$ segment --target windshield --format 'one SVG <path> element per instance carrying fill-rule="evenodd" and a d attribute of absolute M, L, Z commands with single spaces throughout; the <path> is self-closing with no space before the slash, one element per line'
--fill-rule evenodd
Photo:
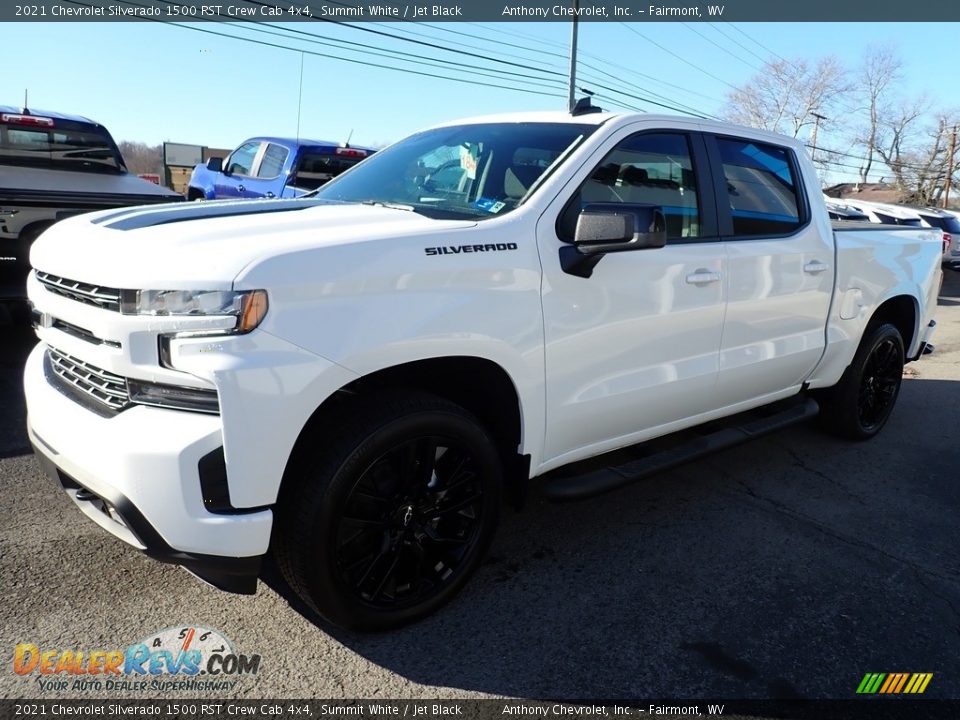
<path fill-rule="evenodd" d="M 123 171 L 119 158 L 109 137 L 105 132 L 92 127 L 84 129 L 51 128 L 28 126 L 11 123 L 0 123 L 0 164 L 21 165 L 93 172 L 105 172 L 118 173 Z"/>
<path fill-rule="evenodd" d="M 376 203 L 401 206 L 432 217 L 479 218 L 505 214 L 515 208 L 558 159 L 592 132 L 595 126 L 564 123 L 496 123 L 444 127 L 419 133 L 375 154 L 353 170 L 322 187 L 316 196 L 330 201 Z"/>

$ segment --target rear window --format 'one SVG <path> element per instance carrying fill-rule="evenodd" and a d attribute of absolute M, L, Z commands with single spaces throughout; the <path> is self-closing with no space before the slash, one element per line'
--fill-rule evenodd
<path fill-rule="evenodd" d="M 305 152 L 301 158 L 295 176 L 294 185 L 299 188 L 310 190 L 318 188 L 365 158 L 361 157 L 352 157 L 314 152 Z"/>
<path fill-rule="evenodd" d="M 956 217 L 950 216 L 945 216 L 922 214 L 922 217 L 932 226 L 953 234 L 960 233 L 960 222 Z"/>
<path fill-rule="evenodd" d="M 0 123 L 0 163 L 91 172 L 123 172 L 118 155 L 108 134 L 96 128 L 80 129 L 30 127 L 7 123 Z"/>

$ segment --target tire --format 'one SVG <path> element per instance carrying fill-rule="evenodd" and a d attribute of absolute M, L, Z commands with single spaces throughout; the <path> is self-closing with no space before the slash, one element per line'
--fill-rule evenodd
<path fill-rule="evenodd" d="M 502 481 L 502 463 L 493 441 L 477 420 L 463 408 L 437 397 L 414 391 L 395 391 L 360 400 L 329 426 L 298 444 L 281 490 L 275 522 L 274 553 L 282 575 L 302 600 L 330 622 L 345 628 L 368 631 L 390 630 L 425 617 L 453 598 L 481 562 L 498 523 Z"/>
<path fill-rule="evenodd" d="M 882 323 L 868 328 L 851 364 L 846 370 L 837 385 L 820 395 L 821 413 L 821 425 L 830 433 L 852 440 L 867 440 L 877 435 L 887 422 L 894 407 L 901 387 L 904 362 L 904 347 L 902 337 L 894 324 Z"/>

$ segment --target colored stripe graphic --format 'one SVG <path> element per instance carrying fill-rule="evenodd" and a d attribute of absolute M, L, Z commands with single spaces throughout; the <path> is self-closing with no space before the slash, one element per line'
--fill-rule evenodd
<path fill-rule="evenodd" d="M 932 679 L 934 673 L 866 673 L 857 688 L 856 694 L 923 694 Z"/>

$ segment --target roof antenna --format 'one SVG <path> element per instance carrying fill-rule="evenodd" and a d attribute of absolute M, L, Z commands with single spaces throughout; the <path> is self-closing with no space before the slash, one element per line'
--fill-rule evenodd
<path fill-rule="evenodd" d="M 352 127 L 350 131 L 348 134 L 347 140 L 344 142 L 343 147 L 346 148 L 350 148 L 350 140 L 352 136 L 353 131 Z"/>
<path fill-rule="evenodd" d="M 586 95 L 578 100 L 571 111 L 571 115 L 575 116 L 603 112 L 602 108 L 593 105 L 592 100 L 593 92 L 584 88 L 579 89 Z"/>
<path fill-rule="evenodd" d="M 24 95 L 24 102 L 22 110 L 22 114 L 29 114 L 28 105 L 28 90 L 29 89 L 25 88 Z"/>

